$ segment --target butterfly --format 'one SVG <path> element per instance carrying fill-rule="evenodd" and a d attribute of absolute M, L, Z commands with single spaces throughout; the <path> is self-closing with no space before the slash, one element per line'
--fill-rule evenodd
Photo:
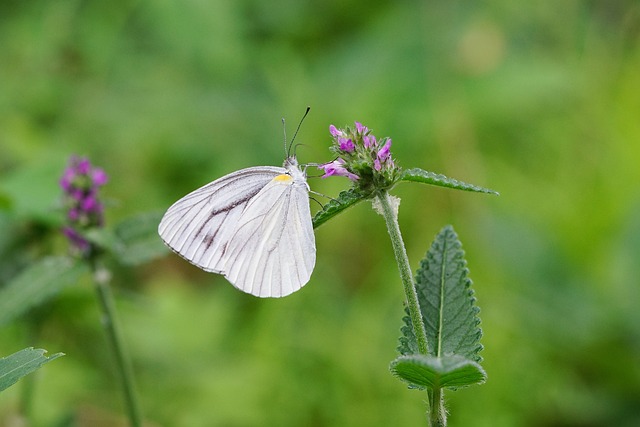
<path fill-rule="evenodd" d="M 167 211 L 160 222 L 158 230 L 160 236 L 171 249 L 190 262 L 206 271 L 221 274 L 238 289 L 258 297 L 284 297 L 298 290 L 308 282 L 315 265 L 316 251 L 309 201 L 309 190 L 305 171 L 300 168 L 295 156 L 289 156 L 282 167 L 268 166 L 251 167 L 228 174 L 188 194 L 173 204 Z"/>

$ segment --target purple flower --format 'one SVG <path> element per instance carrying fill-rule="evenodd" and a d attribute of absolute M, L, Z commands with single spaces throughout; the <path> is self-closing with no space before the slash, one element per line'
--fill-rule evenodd
<path fill-rule="evenodd" d="M 356 121 L 355 123 L 356 131 L 362 135 L 364 135 L 367 131 L 368 133 L 368 128 L 360 123 Z"/>
<path fill-rule="evenodd" d="M 95 197 L 89 196 L 80 201 L 80 209 L 85 212 L 91 212 L 95 210 L 99 205 Z"/>
<path fill-rule="evenodd" d="M 69 168 L 64 171 L 64 172 L 62 177 L 60 181 L 60 184 L 63 189 L 63 190 L 67 191 L 70 189 L 71 185 L 72 182 L 75 177 L 75 170 L 70 168 Z"/>
<path fill-rule="evenodd" d="M 390 149 L 392 141 L 389 137 L 384 145 L 378 152 L 377 154 L 377 158 L 381 161 L 385 161 L 390 155 Z"/>
<path fill-rule="evenodd" d="M 331 176 L 345 176 L 355 182 L 355 186 L 365 194 L 371 194 L 378 189 L 389 189 L 397 182 L 400 171 L 395 165 L 391 153 L 391 139 L 386 137 L 379 140 L 372 134 L 370 129 L 361 123 L 356 121 L 355 128 L 349 127 L 340 130 L 331 124 L 329 130 L 333 141 L 331 149 L 337 156 L 336 160 L 319 166 L 324 172 L 323 178 Z"/>
<path fill-rule="evenodd" d="M 89 251 L 90 247 L 90 243 L 77 232 L 74 228 L 68 227 L 63 227 L 62 232 L 68 239 L 81 253 L 85 253 Z"/>
<path fill-rule="evenodd" d="M 80 216 L 79 210 L 76 208 L 71 208 L 68 212 L 67 216 L 69 220 L 74 221 L 78 220 L 78 219 Z"/>
<path fill-rule="evenodd" d="M 352 140 L 350 139 L 342 138 L 338 138 L 338 141 L 340 150 L 347 152 L 353 152 L 355 148 L 355 146 Z"/>
<path fill-rule="evenodd" d="M 343 135 L 343 132 L 337 129 L 334 125 L 330 125 L 329 129 L 332 136 L 337 137 L 339 137 Z"/>
<path fill-rule="evenodd" d="M 369 148 L 376 145 L 376 137 L 373 135 L 366 135 L 362 137 L 363 141 L 363 144 L 365 148 Z"/>
<path fill-rule="evenodd" d="M 72 198 L 78 201 L 81 201 L 84 197 L 84 190 L 80 189 L 70 186 L 67 192 L 67 196 L 68 195 Z"/>
<path fill-rule="evenodd" d="M 343 159 L 339 158 L 331 162 L 326 163 L 319 166 L 318 167 L 326 173 L 321 178 L 326 178 L 332 176 L 343 176 L 347 177 L 353 181 L 357 181 L 359 178 L 358 176 L 348 171 L 344 166 L 345 162 Z"/>
<path fill-rule="evenodd" d="M 92 248 L 92 244 L 82 237 L 82 231 L 95 227 L 101 227 L 103 223 L 103 206 L 98 197 L 98 189 L 108 181 L 108 176 L 102 169 L 93 167 L 88 159 L 74 156 L 70 159 L 69 165 L 65 170 L 60 180 L 60 185 L 64 193 L 64 201 L 67 212 L 67 219 L 68 225 L 63 228 L 63 233 L 77 251 L 84 255 L 89 254 Z"/>
<path fill-rule="evenodd" d="M 108 179 L 108 177 L 104 170 L 100 168 L 94 168 L 91 175 L 92 175 L 93 183 L 96 186 L 101 186 L 107 183 Z"/>
<path fill-rule="evenodd" d="M 77 160 L 75 167 L 76 168 L 76 172 L 81 175 L 88 175 L 91 169 L 91 165 L 88 159 L 84 158 L 80 158 L 82 159 Z"/>

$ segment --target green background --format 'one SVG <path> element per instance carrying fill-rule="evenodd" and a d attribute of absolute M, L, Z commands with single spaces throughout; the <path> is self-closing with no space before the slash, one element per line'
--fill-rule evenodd
<path fill-rule="evenodd" d="M 285 116 L 290 137 L 307 104 L 313 107 L 298 137 L 297 158 L 304 163 L 332 161 L 328 126 L 363 122 L 379 137 L 391 136 L 395 161 L 403 167 L 419 167 L 500 191 L 500 198 L 408 183 L 392 191 L 401 198 L 400 223 L 414 270 L 440 227 L 452 223 L 465 247 L 482 319 L 486 385 L 446 393 L 451 426 L 634 426 L 640 424 L 640 134 L 640 3 L 630 0 L 561 0 L 556 2 L 470 1 L 195 1 L 11 1 L 0 1 L 0 253 L 3 282 L 40 255 L 65 252 L 66 243 L 54 232 L 60 220 L 58 180 L 71 154 L 86 155 L 111 176 L 103 191 L 109 225 L 142 211 L 162 210 L 188 192 L 224 174 L 251 165 L 280 165 L 284 156 L 281 118 Z M 403 292 L 382 218 L 364 202 L 317 229 L 317 266 L 308 286 L 283 300 L 261 300 L 238 292 L 220 276 L 203 273 L 173 254 L 138 268 L 117 268 L 114 272 L 118 307 L 135 368 L 145 416 L 151 426 L 360 426 L 425 425 L 425 394 L 407 388 L 389 374 L 401 323 Z M 63 425 L 74 416 L 80 426 L 118 425 L 124 411 L 91 284 L 87 279 L 29 315 L 0 328 L 0 355 L 7 355 L 30 345 L 68 354 L 38 371 L 32 408 L 36 426 Z M 22 382 L 0 395 L 0 424 L 7 424 L 18 411 Z M 311 189 L 332 196 L 349 185 L 345 178 L 322 180 L 309 168 Z"/>

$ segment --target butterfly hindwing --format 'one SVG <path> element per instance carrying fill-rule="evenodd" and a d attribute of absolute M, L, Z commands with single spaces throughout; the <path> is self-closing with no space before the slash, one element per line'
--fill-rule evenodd
<path fill-rule="evenodd" d="M 249 202 L 238 220 L 238 225 L 226 248 L 223 262 L 226 267 L 225 275 L 230 282 L 243 291 L 262 297 L 279 297 L 288 295 L 296 291 L 308 282 L 315 263 L 315 244 L 308 198 L 308 187 L 303 173 L 294 165 L 289 168 L 290 175 L 284 179 L 275 178 L 270 182 Z"/>

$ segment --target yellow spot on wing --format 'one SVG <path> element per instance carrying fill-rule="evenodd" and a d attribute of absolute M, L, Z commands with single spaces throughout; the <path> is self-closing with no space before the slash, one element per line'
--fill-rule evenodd
<path fill-rule="evenodd" d="M 293 178 L 289 175 L 287 174 L 283 174 L 276 176 L 274 179 L 275 181 L 286 182 L 293 180 L 291 179 Z"/>

